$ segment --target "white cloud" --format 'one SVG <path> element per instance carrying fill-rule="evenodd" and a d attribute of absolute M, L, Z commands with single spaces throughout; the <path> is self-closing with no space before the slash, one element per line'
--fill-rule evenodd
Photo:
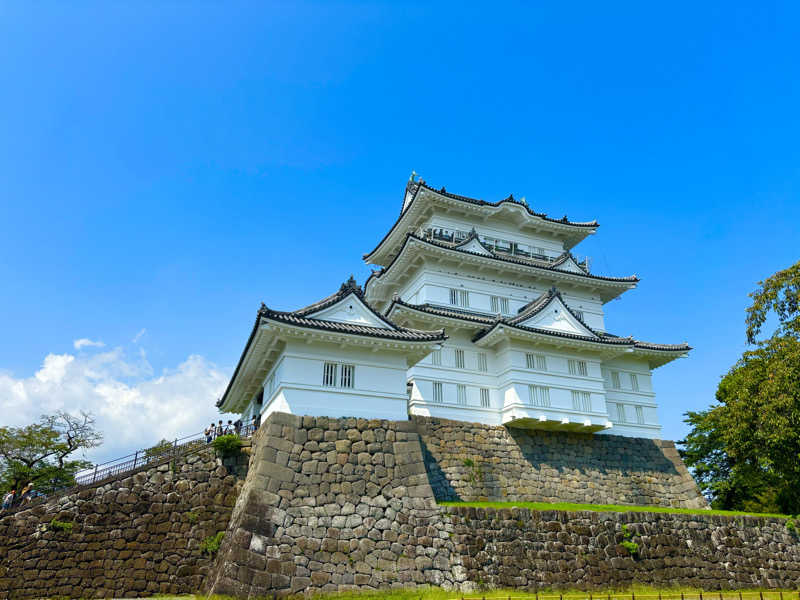
<path fill-rule="evenodd" d="M 131 342 L 135 344 L 138 343 L 141 339 L 147 332 L 146 328 L 142 328 L 134 337 Z"/>
<path fill-rule="evenodd" d="M 220 418 L 214 403 L 227 386 L 228 375 L 215 365 L 199 355 L 192 355 L 175 367 L 156 375 L 142 348 L 130 357 L 121 347 L 92 354 L 47 354 L 40 368 L 32 377 L 18 378 L 7 372 L 0 372 L 0 420 L 3 425 L 20 426 L 35 422 L 40 415 L 62 409 L 74 413 L 80 410 L 90 411 L 96 416 L 98 428 L 106 435 L 104 445 L 87 456 L 91 460 L 111 459 L 154 444 L 162 438 L 171 439 L 202 431 L 211 421 Z"/>
<path fill-rule="evenodd" d="M 85 347 L 103 347 L 106 345 L 101 341 L 94 341 L 87 338 L 83 338 L 73 341 L 74 349 L 79 350 Z"/>

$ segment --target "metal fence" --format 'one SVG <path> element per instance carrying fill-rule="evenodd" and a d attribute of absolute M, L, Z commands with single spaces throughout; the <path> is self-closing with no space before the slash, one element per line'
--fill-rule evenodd
<path fill-rule="evenodd" d="M 78 472 L 75 477 L 75 485 L 57 490 L 47 495 L 40 495 L 34 500 L 13 507 L 8 511 L 0 514 L 27 508 L 45 501 L 53 496 L 62 495 L 82 487 L 91 486 L 118 478 L 122 475 L 128 474 L 145 468 L 149 468 L 201 450 L 211 445 L 217 435 L 206 436 L 205 432 L 201 432 L 159 444 L 107 462 L 94 465 L 88 469 Z M 250 423 L 239 428 L 225 428 L 223 434 L 236 434 L 243 438 L 251 437 L 256 428 Z"/>
<path fill-rule="evenodd" d="M 622 592 L 593 592 L 561 594 L 555 593 L 533 593 L 523 596 L 504 595 L 460 596 L 451 600 L 800 600 L 800 591 L 760 591 L 756 590 L 738 591 L 720 591 L 712 592 L 675 590 L 653 593 L 638 593 L 634 591 Z"/>

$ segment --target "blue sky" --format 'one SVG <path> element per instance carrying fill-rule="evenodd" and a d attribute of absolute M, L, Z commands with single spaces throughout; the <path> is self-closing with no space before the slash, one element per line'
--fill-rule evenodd
<path fill-rule="evenodd" d="M 287 310 L 328 295 L 352 272 L 362 282 L 369 271 L 359 257 L 374 246 L 397 216 L 407 175 L 415 168 L 431 185 L 489 200 L 524 195 L 537 211 L 601 223 L 598 233 L 575 250 L 592 257 L 595 273 L 641 276 L 640 287 L 606 306 L 609 331 L 657 342 L 691 342 L 692 355 L 655 372 L 665 439 L 684 436 L 682 412 L 711 404 L 717 382 L 744 349 L 744 309 L 757 281 L 796 261 L 800 213 L 800 83 L 796 3 L 593 3 L 506 4 L 464 3 L 224 3 L 181 2 L 54 3 L 0 2 L 0 322 L 0 423 L 22 424 L 48 409 L 85 407 L 99 413 L 109 438 L 105 454 L 141 446 L 141 441 L 191 430 L 215 416 L 212 400 L 236 364 L 260 302 Z"/>

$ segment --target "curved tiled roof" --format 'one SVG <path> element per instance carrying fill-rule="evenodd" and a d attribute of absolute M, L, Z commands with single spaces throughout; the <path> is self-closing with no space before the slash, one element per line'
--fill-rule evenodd
<path fill-rule="evenodd" d="M 596 275 L 585 272 L 580 273 L 557 268 L 570 257 L 578 264 L 570 252 L 565 252 L 552 263 L 535 264 L 535 262 L 499 254 L 483 246 L 490 255 L 470 251 L 459 248 L 467 241 L 452 245 L 428 239 L 423 238 L 413 233 L 408 233 L 404 242 L 403 247 L 387 266 L 372 272 L 367 280 L 367 285 L 371 279 L 383 276 L 401 256 L 403 248 L 412 240 L 440 248 L 463 253 L 478 257 L 530 267 L 534 269 L 600 281 L 615 283 L 637 283 L 641 280 L 635 275 L 623 277 L 613 277 Z"/>
<path fill-rule="evenodd" d="M 495 202 L 489 202 L 481 199 L 477 199 L 447 192 L 444 187 L 436 189 L 428 185 L 423 181 L 417 182 L 410 182 L 406 189 L 412 192 L 414 198 L 419 190 L 423 188 L 444 196 L 480 206 L 497 207 L 504 203 L 510 203 L 521 207 L 525 209 L 529 215 L 538 217 L 553 223 L 577 227 L 592 228 L 598 227 L 599 223 L 595 220 L 588 222 L 578 222 L 570 221 L 566 215 L 559 219 L 548 217 L 546 213 L 540 213 L 532 210 L 528 204 L 515 199 L 512 194 L 502 200 Z M 401 215 L 406 211 L 401 210 Z"/>
<path fill-rule="evenodd" d="M 388 231 L 372 251 L 366 253 L 361 257 L 365 260 L 376 252 L 395 230 L 402 218 L 411 207 L 416 199 L 420 190 L 425 189 L 448 198 L 459 200 L 472 205 L 490 207 L 497 207 L 507 203 L 523 208 L 528 215 L 536 217 L 553 224 L 572 227 L 577 230 L 596 229 L 600 224 L 595 220 L 588 222 L 578 222 L 570 221 L 565 214 L 560 220 L 548 217 L 546 213 L 539 213 L 532 210 L 527 204 L 517 200 L 511 195 L 504 199 L 496 202 L 491 202 L 450 193 L 446 191 L 444 187 L 438 190 L 421 181 L 415 182 L 409 182 L 406 187 L 406 194 L 411 193 L 412 197 L 407 205 L 404 200 L 399 216 Z"/>
<path fill-rule="evenodd" d="M 568 305 L 564 304 L 573 316 L 597 337 L 594 337 L 520 325 L 519 323 L 529 318 L 545 308 L 553 297 L 560 294 L 559 290 L 551 289 L 521 309 L 516 317 L 510 318 L 497 317 L 459 309 L 441 307 L 429 304 L 414 304 L 405 302 L 398 298 L 394 299 L 386 311 L 387 315 L 391 313 L 392 308 L 396 305 L 425 313 L 430 315 L 463 320 L 473 324 L 488 326 L 473 336 L 473 341 L 479 340 L 500 324 L 528 332 L 588 342 L 619 346 L 628 346 L 639 349 L 666 352 L 686 352 L 692 349 L 688 344 L 658 344 L 636 340 L 631 337 L 620 337 L 615 335 L 597 331 L 587 325 Z"/>
<path fill-rule="evenodd" d="M 268 308 L 263 302 L 258 310 L 255 323 L 235 370 L 222 397 L 216 402 L 217 408 L 222 405 L 238 374 L 257 331 L 264 320 L 269 320 L 293 326 L 353 335 L 371 337 L 406 342 L 431 342 L 442 341 L 447 338 L 443 329 L 428 331 L 417 330 L 396 325 L 385 316 L 374 310 L 365 299 L 362 288 L 356 284 L 355 279 L 351 276 L 349 280 L 343 284 L 337 292 L 317 302 L 296 311 L 279 311 Z M 390 328 L 386 328 L 307 317 L 309 315 L 334 305 L 352 294 L 356 295 L 369 311 Z"/>

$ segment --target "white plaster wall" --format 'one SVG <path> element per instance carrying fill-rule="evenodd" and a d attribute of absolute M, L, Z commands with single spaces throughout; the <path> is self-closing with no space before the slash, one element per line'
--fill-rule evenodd
<path fill-rule="evenodd" d="M 634 435 L 638 437 L 659 438 L 661 433 L 657 410 L 656 399 L 652 384 L 652 374 L 646 361 L 625 356 L 603 362 L 602 369 L 608 412 L 614 425 L 612 433 L 620 435 Z M 626 418 L 626 422 L 621 422 L 613 405 L 623 403 Z M 620 389 L 612 388 L 611 371 L 619 372 Z M 638 382 L 639 391 L 632 390 L 630 374 L 635 374 Z M 637 421 L 636 406 L 641 407 L 643 418 L 643 423 Z"/>
<path fill-rule="evenodd" d="M 263 418 L 276 411 L 289 412 L 293 414 L 337 417 L 350 416 L 403 420 L 407 418 L 407 363 L 404 355 L 386 349 L 352 348 L 343 348 L 337 345 L 317 343 L 307 344 L 290 341 L 275 366 L 265 379 L 267 384 L 272 377 L 274 382 L 272 392 L 265 391 L 264 403 L 261 409 Z M 354 387 L 348 388 L 323 386 L 324 362 L 355 365 Z"/>
<path fill-rule="evenodd" d="M 429 228 L 452 230 L 460 230 L 468 233 L 474 226 L 480 237 L 482 235 L 543 248 L 548 256 L 555 258 L 564 252 L 563 242 L 557 238 L 543 233 L 533 234 L 519 231 L 517 227 L 511 223 L 503 222 L 491 218 L 485 222 L 477 223 L 464 219 L 434 215 L 424 223 L 420 229 L 420 234 Z"/>
<path fill-rule="evenodd" d="M 491 295 L 509 298 L 509 315 L 514 316 L 525 305 L 549 289 L 551 284 L 527 284 L 517 280 L 495 278 L 466 266 L 457 272 L 427 266 L 399 290 L 400 297 L 405 301 L 417 304 L 429 303 L 444 306 L 450 306 L 449 289 L 463 289 L 469 292 L 470 310 L 492 314 L 490 301 Z M 567 286 L 559 287 L 565 301 L 570 308 L 583 311 L 585 322 L 594 329 L 605 331 L 603 304 L 599 297 Z"/>

